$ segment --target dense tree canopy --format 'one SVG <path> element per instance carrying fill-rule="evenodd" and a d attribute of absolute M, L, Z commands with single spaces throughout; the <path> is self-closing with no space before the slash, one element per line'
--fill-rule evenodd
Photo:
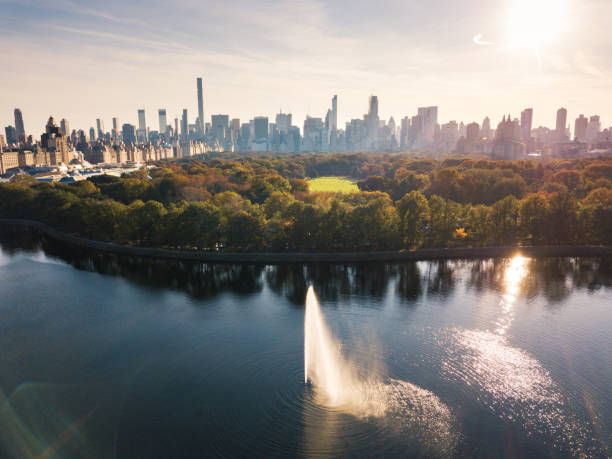
<path fill-rule="evenodd" d="M 0 216 L 34 219 L 86 237 L 135 245 L 192 248 L 211 250 L 373 250 L 424 247 L 471 246 L 516 244 L 612 244 L 612 157 L 567 160 L 537 159 L 511 162 L 469 158 L 440 160 L 412 158 L 404 155 L 376 154 L 348 154 L 344 155 L 233 156 L 161 163 L 122 177 L 100 176 L 69 184 L 38 182 L 18 177 L 10 183 L 0 185 Z M 358 180 L 360 193 L 309 193 L 306 178 L 328 175 L 349 176 Z"/>

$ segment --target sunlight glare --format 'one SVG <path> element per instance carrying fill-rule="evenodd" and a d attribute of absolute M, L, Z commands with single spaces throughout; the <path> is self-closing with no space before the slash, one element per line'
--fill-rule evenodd
<path fill-rule="evenodd" d="M 526 49 L 531 49 L 537 52 L 542 46 L 554 41 L 560 36 L 564 28 L 566 20 L 569 14 L 569 0 L 511 0 L 508 19 L 508 43 L 511 48 Z"/>

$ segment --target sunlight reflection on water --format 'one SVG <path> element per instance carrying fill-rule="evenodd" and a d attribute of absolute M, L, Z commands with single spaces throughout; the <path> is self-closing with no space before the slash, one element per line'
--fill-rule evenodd
<path fill-rule="evenodd" d="M 525 351 L 511 345 L 507 336 L 515 316 L 515 304 L 521 290 L 521 284 L 527 273 L 528 258 L 517 256 L 510 260 L 503 274 L 503 289 L 494 331 L 478 330 L 450 329 L 448 338 L 447 357 L 443 364 L 443 371 L 448 379 L 458 380 L 478 391 L 481 402 L 501 418 L 520 423 L 530 436 L 536 433 L 546 436 L 552 445 L 577 456 L 599 452 L 598 445 L 590 445 L 589 428 L 577 418 L 560 389 L 540 362 Z"/>

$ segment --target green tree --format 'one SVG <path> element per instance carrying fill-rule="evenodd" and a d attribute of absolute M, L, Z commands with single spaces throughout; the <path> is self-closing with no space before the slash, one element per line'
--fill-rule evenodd
<path fill-rule="evenodd" d="M 429 206 L 426 198 L 420 191 L 412 191 L 404 195 L 396 204 L 400 218 L 403 242 L 410 247 L 415 247 L 421 244 L 424 238 L 426 221 L 429 217 Z"/>
<path fill-rule="evenodd" d="M 456 203 L 452 201 L 444 199 L 437 195 L 432 195 L 429 200 L 429 212 L 430 216 L 428 236 L 432 245 L 444 247 L 453 237 L 454 233 L 458 226 L 460 210 L 460 206 Z"/>
<path fill-rule="evenodd" d="M 533 194 L 521 200 L 519 214 L 519 218 L 521 234 L 525 237 L 536 242 L 542 241 L 545 233 L 545 222 L 549 211 L 548 200 L 546 196 L 542 194 Z"/>
<path fill-rule="evenodd" d="M 519 207 L 518 200 L 513 196 L 507 196 L 507 197 L 495 203 L 491 208 L 489 217 L 491 224 L 490 224 L 492 235 L 496 243 L 506 244 L 513 243 L 516 239 L 518 231 L 518 219 Z"/>
<path fill-rule="evenodd" d="M 170 230 L 170 234 L 169 238 L 179 245 L 188 246 L 194 246 L 203 249 L 213 249 L 220 238 L 221 212 L 219 208 L 210 202 L 194 202 L 186 205 L 174 221 L 174 228 Z"/>

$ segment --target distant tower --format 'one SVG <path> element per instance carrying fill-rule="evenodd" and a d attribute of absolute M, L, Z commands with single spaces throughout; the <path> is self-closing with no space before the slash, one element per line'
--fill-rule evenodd
<path fill-rule="evenodd" d="M 181 122 L 181 151 L 183 157 L 191 156 L 190 149 L 189 134 L 188 113 L 187 109 L 183 109 L 182 117 Z"/>
<path fill-rule="evenodd" d="M 199 77 L 197 79 L 197 86 L 198 108 L 198 119 L 197 132 L 199 136 L 203 136 L 205 132 L 204 127 L 204 112 L 203 89 L 203 78 Z"/>
<path fill-rule="evenodd" d="M 566 140 L 566 136 L 565 131 L 567 124 L 567 108 L 561 108 L 557 111 L 556 122 L 556 135 L 559 142 Z"/>
<path fill-rule="evenodd" d="M 527 108 L 521 112 L 521 124 L 522 140 L 528 140 L 531 138 L 531 134 L 533 119 L 533 108 Z"/>
<path fill-rule="evenodd" d="M 183 109 L 181 121 L 181 137 L 182 141 L 184 141 L 188 140 L 189 131 L 188 116 L 188 111 L 187 109 Z"/>
<path fill-rule="evenodd" d="M 482 124 L 482 128 L 481 133 L 484 138 L 490 139 L 492 136 L 491 128 L 490 119 L 489 117 L 485 117 Z"/>
<path fill-rule="evenodd" d="M 331 129 L 335 131 L 338 127 L 338 96 L 334 95 L 332 99 L 332 106 Z"/>
<path fill-rule="evenodd" d="M 160 135 L 164 135 L 165 136 L 167 132 L 167 118 L 166 109 L 160 109 L 158 110 L 159 122 L 159 131 Z"/>
<path fill-rule="evenodd" d="M 99 117 L 97 120 L 96 118 L 97 137 L 98 139 L 102 139 L 103 138 L 105 133 L 104 130 L 104 126 L 103 119 L 102 121 Z"/>
<path fill-rule="evenodd" d="M 145 110 L 143 109 L 139 109 L 138 112 L 138 121 L 137 140 L 146 142 L 147 140 L 147 129 L 145 115 Z"/>
<path fill-rule="evenodd" d="M 64 118 L 63 118 L 60 123 L 60 127 L 63 135 L 67 136 L 69 133 L 70 132 L 69 125 L 68 121 Z"/>
<path fill-rule="evenodd" d="M 119 121 L 117 117 L 113 117 L 112 120 L 112 124 L 113 128 L 112 137 L 114 141 L 117 141 L 119 137 Z"/>
<path fill-rule="evenodd" d="M 378 100 L 377 96 L 372 95 L 369 99 L 369 111 L 368 113 L 370 117 L 376 117 L 378 120 Z"/>
<path fill-rule="evenodd" d="M 590 117 L 587 129 L 586 138 L 588 143 L 594 143 L 597 139 L 598 136 L 601 131 L 601 123 L 599 115 L 594 115 Z"/>
<path fill-rule="evenodd" d="M 17 143 L 25 143 L 26 140 L 24 124 L 21 110 L 18 108 L 14 109 L 15 126 L 17 141 Z"/>
<path fill-rule="evenodd" d="M 586 142 L 588 123 L 588 119 L 582 114 L 575 120 L 574 133 L 574 138 L 580 142 Z"/>
<path fill-rule="evenodd" d="M 377 96 L 372 95 L 369 99 L 369 106 L 367 118 L 367 128 L 368 148 L 375 148 L 377 143 L 378 137 L 379 122 L 378 107 L 378 100 Z"/>

